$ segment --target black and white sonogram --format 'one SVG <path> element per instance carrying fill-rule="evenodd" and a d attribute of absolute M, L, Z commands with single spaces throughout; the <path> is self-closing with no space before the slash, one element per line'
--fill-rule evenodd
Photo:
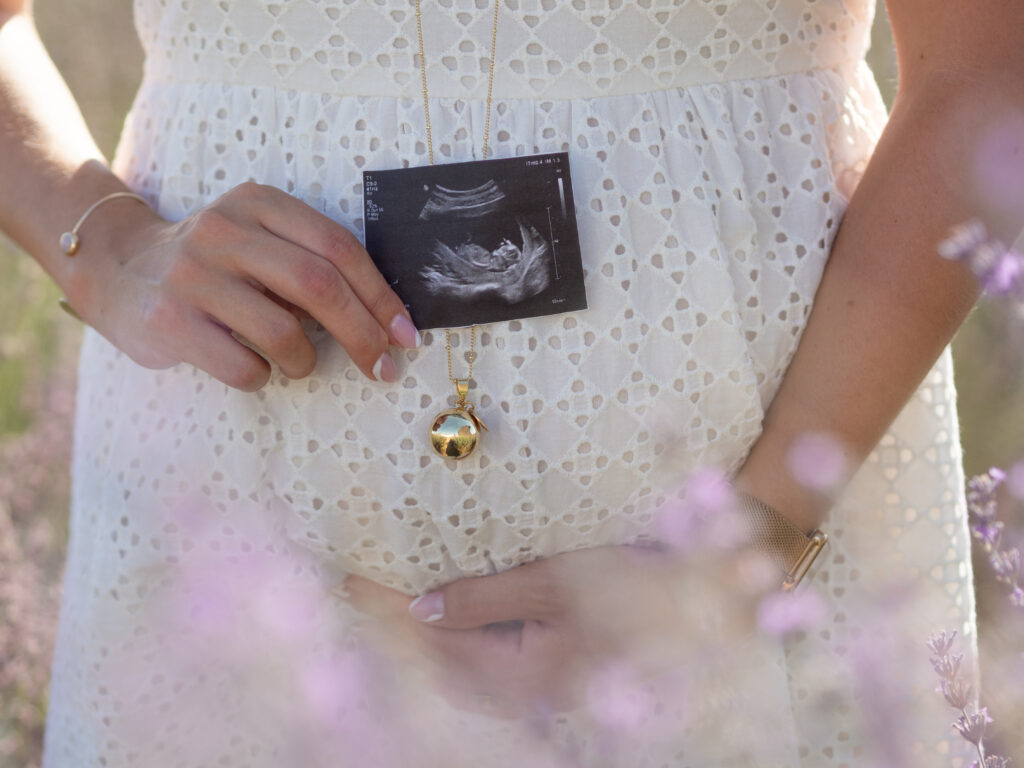
<path fill-rule="evenodd" d="M 377 266 L 408 307 L 417 328 L 458 327 L 586 309 L 587 304 L 567 153 L 561 153 L 383 171 L 365 171 L 363 175 L 366 247 Z"/>

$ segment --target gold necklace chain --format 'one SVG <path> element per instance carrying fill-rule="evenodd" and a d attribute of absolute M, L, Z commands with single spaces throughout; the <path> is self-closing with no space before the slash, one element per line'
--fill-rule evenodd
<path fill-rule="evenodd" d="M 427 70 L 422 22 L 421 0 L 416 0 L 415 7 L 423 100 L 429 164 L 434 165 L 434 158 L 427 78 Z M 482 150 L 482 159 L 486 159 L 488 151 L 494 75 L 500 0 L 494 0 L 492 33 L 485 115 L 485 120 Z M 468 372 L 465 379 L 456 379 L 453 371 L 451 337 L 451 329 L 445 329 L 447 364 L 449 379 L 462 393 L 459 383 L 463 380 L 467 385 L 473 374 L 473 365 L 476 357 L 475 348 L 475 325 L 470 328 L 471 336 L 468 360 Z"/>

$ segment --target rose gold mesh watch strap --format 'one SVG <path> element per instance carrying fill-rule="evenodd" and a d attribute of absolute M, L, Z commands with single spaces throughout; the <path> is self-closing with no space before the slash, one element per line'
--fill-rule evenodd
<path fill-rule="evenodd" d="M 736 495 L 740 508 L 749 527 L 751 544 L 755 550 L 769 558 L 785 575 L 782 587 L 783 591 L 792 591 L 804 576 L 828 540 L 827 535 L 818 529 L 807 535 L 776 510 L 752 496 L 741 493 Z"/>

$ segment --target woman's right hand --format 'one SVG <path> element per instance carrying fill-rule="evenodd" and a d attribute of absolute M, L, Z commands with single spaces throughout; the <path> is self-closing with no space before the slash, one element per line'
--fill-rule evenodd
<path fill-rule="evenodd" d="M 76 258 L 75 293 L 68 296 L 83 318 L 141 366 L 160 369 L 182 362 L 196 366 L 229 386 L 255 392 L 269 380 L 271 360 L 290 378 L 303 378 L 313 371 L 317 355 L 299 320 L 304 313 L 316 320 L 340 343 L 360 370 L 372 380 L 395 381 L 396 369 L 388 345 L 416 348 L 421 340 L 403 304 L 351 232 L 285 192 L 268 186 L 246 182 L 179 222 L 168 222 L 138 205 L 114 219 L 115 205 L 102 207 L 90 218 L 103 219 L 109 230 L 95 235 L 99 222 L 83 227 L 82 250 Z M 112 258 L 106 269 L 89 256 L 105 244 Z M 267 359 L 239 342 L 232 333 L 258 348 Z M 98 248 L 88 248 L 90 235 Z"/>

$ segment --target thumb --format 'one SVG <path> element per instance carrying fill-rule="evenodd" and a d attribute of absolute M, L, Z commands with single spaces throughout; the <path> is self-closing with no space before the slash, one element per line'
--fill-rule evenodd
<path fill-rule="evenodd" d="M 564 607 L 562 592 L 552 580 L 552 570 L 544 560 L 537 560 L 494 575 L 461 579 L 419 597 L 409 605 L 409 613 L 415 619 L 439 627 L 455 629 L 469 629 L 502 622 L 535 620 L 550 621 L 563 613 Z"/>

